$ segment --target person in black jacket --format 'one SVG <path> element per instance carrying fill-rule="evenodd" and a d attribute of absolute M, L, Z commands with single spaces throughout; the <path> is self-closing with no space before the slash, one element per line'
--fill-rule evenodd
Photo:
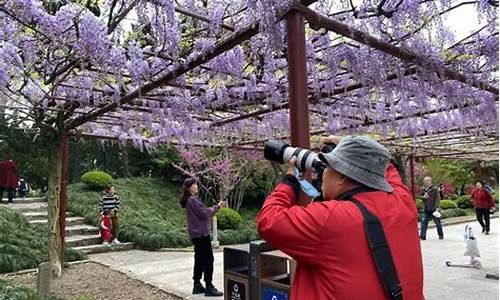
<path fill-rule="evenodd" d="M 423 196 L 424 200 L 424 213 L 421 224 L 420 231 L 420 240 L 426 240 L 426 233 L 429 221 L 433 219 L 436 225 L 437 230 L 439 239 L 443 239 L 443 232 L 441 223 L 440 219 L 433 215 L 435 211 L 440 212 L 440 202 L 441 198 L 440 195 L 439 190 L 436 186 L 432 184 L 432 177 L 425 177 L 424 180 Z"/>

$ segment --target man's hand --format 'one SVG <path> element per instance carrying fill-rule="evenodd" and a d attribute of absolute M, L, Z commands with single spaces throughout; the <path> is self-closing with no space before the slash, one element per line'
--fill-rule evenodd
<path fill-rule="evenodd" d="M 325 137 L 321 137 L 320 140 L 320 148 L 321 148 L 326 144 L 333 144 L 338 145 L 342 139 L 344 137 L 339 136 L 332 135 Z"/>
<path fill-rule="evenodd" d="M 292 175 L 295 176 L 295 171 L 297 159 L 297 157 L 293 156 L 290 160 L 288 169 L 287 173 L 288 175 Z"/>

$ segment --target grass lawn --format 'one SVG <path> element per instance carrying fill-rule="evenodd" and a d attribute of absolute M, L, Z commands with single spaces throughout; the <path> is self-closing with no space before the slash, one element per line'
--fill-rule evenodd
<path fill-rule="evenodd" d="M 178 204 L 179 187 L 155 178 L 124 178 L 114 180 L 115 188 L 120 198 L 120 210 L 121 220 L 119 240 L 134 242 L 143 249 L 157 249 L 167 247 L 185 247 L 191 244 L 187 231 L 185 212 Z M 97 225 L 99 221 L 98 206 L 100 199 L 100 193 L 90 190 L 82 183 L 68 185 L 68 210 L 84 218 L 91 224 Z M 244 220 L 237 230 L 231 230 L 219 231 L 219 239 L 222 244 L 244 243 L 257 238 L 255 227 L 255 218 L 257 210 L 240 212 Z"/>
<path fill-rule="evenodd" d="M 0 205 L 0 273 L 14 272 L 19 270 L 26 269 L 36 268 L 41 262 L 48 261 L 47 236 L 47 228 L 43 226 L 31 226 L 23 215 L 14 210 Z M 72 261 L 81 260 L 85 257 L 80 253 L 70 248 L 65 248 L 65 261 Z"/>

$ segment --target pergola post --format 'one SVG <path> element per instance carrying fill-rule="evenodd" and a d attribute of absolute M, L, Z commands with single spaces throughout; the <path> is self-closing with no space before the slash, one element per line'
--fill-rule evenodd
<path fill-rule="evenodd" d="M 411 193 L 412 195 L 414 200 L 416 200 L 415 195 L 415 187 L 414 162 L 414 155 L 412 154 L 411 153 L 409 157 L 410 161 L 410 171 Z"/>
<path fill-rule="evenodd" d="M 61 242 L 60 246 L 61 250 L 60 255 L 61 266 L 65 265 L 64 264 L 64 257 L 65 235 L 65 218 L 67 198 L 68 171 L 68 165 L 69 143 L 69 136 L 68 132 L 65 132 L 62 137 L 61 142 L 61 177 L 60 202 L 59 218 L 60 230 L 60 236 Z"/>
<path fill-rule="evenodd" d="M 305 21 L 304 17 L 299 11 L 293 10 L 287 17 L 286 21 L 287 33 L 287 44 L 288 68 L 290 107 L 291 143 L 294 146 L 304 148 L 310 148 L 309 114 L 307 88 L 306 50 L 305 33 Z M 308 201 L 305 195 L 301 193 L 299 202 L 304 204 Z"/>

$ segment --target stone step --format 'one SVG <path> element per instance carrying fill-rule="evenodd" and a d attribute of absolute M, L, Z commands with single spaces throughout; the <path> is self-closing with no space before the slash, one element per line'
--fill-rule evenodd
<path fill-rule="evenodd" d="M 77 235 L 98 235 L 99 233 L 99 228 L 97 227 L 92 226 L 88 225 L 76 225 L 68 226 L 68 224 L 65 228 L 65 232 L 67 237 Z"/>
<path fill-rule="evenodd" d="M 122 243 L 118 245 L 105 245 L 101 244 L 91 245 L 86 246 L 74 247 L 74 249 L 78 250 L 84 253 L 85 254 L 93 254 L 109 252 L 114 251 L 121 251 L 132 250 L 134 247 L 134 243 Z"/>
<path fill-rule="evenodd" d="M 65 244 L 69 247 L 74 247 L 92 245 L 99 244 L 101 243 L 101 239 L 99 235 L 74 235 L 72 236 L 68 236 L 65 240 Z"/>
<path fill-rule="evenodd" d="M 29 220 L 44 220 L 48 219 L 48 215 L 47 211 L 40 211 L 36 212 L 24 212 L 23 215 Z M 70 212 L 66 212 L 66 218 L 73 217 L 74 215 L 74 214 Z"/>
<path fill-rule="evenodd" d="M 85 225 L 85 219 L 81 217 L 67 217 L 66 220 L 66 226 L 81 225 Z M 46 219 L 42 219 L 44 220 L 30 220 L 29 223 L 33 225 L 46 225 L 48 224 L 48 220 Z"/>
<path fill-rule="evenodd" d="M 46 198 L 44 197 L 33 197 L 31 198 L 25 198 L 24 200 L 21 198 L 14 198 L 13 201 L 15 203 L 22 203 L 26 204 L 33 203 L 46 203 Z"/>
<path fill-rule="evenodd" d="M 14 202 L 14 204 L 10 207 L 14 209 L 18 210 L 24 213 L 25 212 L 36 212 L 47 211 L 47 204 L 46 202 L 26 203 L 19 203 Z"/>

